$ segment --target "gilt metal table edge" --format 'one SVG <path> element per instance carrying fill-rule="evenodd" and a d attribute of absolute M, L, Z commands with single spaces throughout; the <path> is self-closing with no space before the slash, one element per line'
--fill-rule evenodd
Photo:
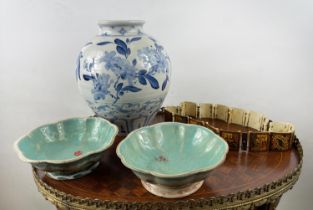
<path fill-rule="evenodd" d="M 142 209 L 146 210 L 155 209 L 187 209 L 191 208 L 196 209 L 249 209 L 266 204 L 277 203 L 281 196 L 287 191 L 292 188 L 299 178 L 303 161 L 303 149 L 297 137 L 294 143 L 300 159 L 297 167 L 290 173 L 280 179 L 264 185 L 261 187 L 223 196 L 194 199 L 189 199 L 176 201 L 162 202 L 131 202 L 123 201 L 103 200 L 88 198 L 84 198 L 65 193 L 54 188 L 48 185 L 41 180 L 33 168 L 33 173 L 34 179 L 40 193 L 49 201 L 60 209 L 86 210 L 99 209 L 120 209 L 135 210 Z"/>

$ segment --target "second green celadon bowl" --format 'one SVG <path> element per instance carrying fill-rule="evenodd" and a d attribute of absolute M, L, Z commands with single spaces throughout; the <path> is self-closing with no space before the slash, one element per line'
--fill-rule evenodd
<path fill-rule="evenodd" d="M 150 192 L 161 197 L 172 198 L 183 197 L 191 194 L 199 189 L 210 171 L 223 163 L 228 152 L 228 144 L 220 137 L 205 127 L 172 122 L 165 122 L 142 128 L 132 132 L 117 146 L 117 154 L 124 165 L 132 170 L 141 180 L 144 187 Z"/>
<path fill-rule="evenodd" d="M 46 171 L 51 178 L 62 180 L 79 178 L 89 173 L 99 165 L 99 161 L 104 151 L 113 144 L 115 137 L 118 132 L 118 128 L 105 119 L 98 117 L 87 117 L 85 118 L 73 118 L 41 126 L 35 129 L 15 142 L 14 148 L 21 160 L 29 163 L 35 168 Z"/>

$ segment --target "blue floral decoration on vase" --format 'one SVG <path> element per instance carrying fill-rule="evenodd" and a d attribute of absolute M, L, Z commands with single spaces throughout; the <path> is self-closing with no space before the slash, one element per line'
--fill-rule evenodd
<path fill-rule="evenodd" d="M 148 124 L 160 108 L 168 91 L 170 76 L 170 61 L 162 46 L 156 42 L 156 40 L 146 35 L 142 31 L 143 21 L 105 21 L 99 23 L 100 31 L 99 35 L 85 45 L 79 54 L 77 62 L 76 76 L 80 92 L 87 101 L 89 105 L 97 115 L 108 119 L 120 127 L 120 132 L 126 134 L 135 129 Z"/>

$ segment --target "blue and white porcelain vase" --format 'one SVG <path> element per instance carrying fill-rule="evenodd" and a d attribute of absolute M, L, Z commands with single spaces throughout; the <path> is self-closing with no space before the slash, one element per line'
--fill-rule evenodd
<path fill-rule="evenodd" d="M 120 132 L 126 134 L 137 128 L 147 125 L 155 115 L 160 108 L 168 92 L 171 72 L 170 61 L 162 46 L 154 39 L 142 31 L 144 21 L 99 21 L 99 34 L 82 48 L 78 58 L 76 72 L 78 85 L 80 92 L 96 115 L 107 119 L 119 126 Z"/>

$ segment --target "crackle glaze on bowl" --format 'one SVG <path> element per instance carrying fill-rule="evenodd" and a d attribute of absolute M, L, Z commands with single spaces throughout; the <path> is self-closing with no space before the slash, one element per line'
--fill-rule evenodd
<path fill-rule="evenodd" d="M 89 173 L 99 165 L 99 161 L 104 151 L 113 144 L 115 137 L 118 132 L 118 128 L 105 119 L 97 117 L 88 117 L 86 118 L 73 118 L 41 126 L 35 129 L 15 142 L 14 147 L 19 157 L 22 161 L 30 163 L 34 167 L 48 172 L 49 176 L 55 179 L 61 180 L 78 178 Z"/>
<path fill-rule="evenodd" d="M 143 32 L 144 21 L 135 20 L 123 21 L 98 21 L 99 34 L 86 44 L 80 52 L 77 60 L 76 77 L 79 90 L 81 94 L 87 102 L 89 106 L 97 115 L 109 120 L 119 126 L 120 133 L 127 134 L 133 130 L 141 127 L 147 125 L 159 110 L 168 92 L 170 83 L 171 71 L 170 60 L 162 45 L 153 38 Z"/>
<path fill-rule="evenodd" d="M 172 122 L 165 122 L 135 130 L 126 137 L 117 147 L 117 153 L 124 165 L 132 170 L 142 181 L 145 188 L 149 191 L 156 195 L 169 198 L 186 196 L 194 192 L 201 187 L 203 181 L 211 170 L 223 163 L 228 152 L 228 145 L 223 139 L 205 127 Z"/>

